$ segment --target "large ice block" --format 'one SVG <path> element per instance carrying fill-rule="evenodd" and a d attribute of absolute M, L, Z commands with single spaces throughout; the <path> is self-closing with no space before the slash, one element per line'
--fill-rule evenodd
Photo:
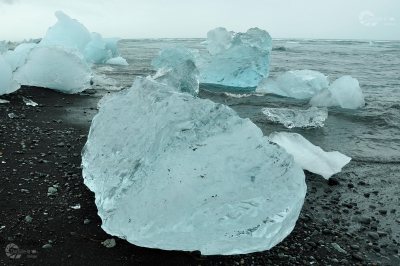
<path fill-rule="evenodd" d="M 209 53 L 198 61 L 198 65 L 200 70 L 200 82 L 206 84 L 212 84 L 230 87 L 228 90 L 239 90 L 244 87 L 248 90 L 254 90 L 262 79 L 266 78 L 269 73 L 269 69 L 270 55 L 272 47 L 272 40 L 270 36 L 266 31 L 256 28 L 249 29 L 246 33 L 238 33 L 234 34 L 223 28 L 217 28 L 208 33 L 207 45 Z"/>
<path fill-rule="evenodd" d="M 327 77 L 323 74 L 317 71 L 307 70 L 291 70 L 293 71 L 288 71 L 280 75 L 275 79 L 266 79 L 262 82 L 260 84 L 257 89 L 257 92 L 268 93 L 299 99 L 309 99 L 323 90 L 329 88 L 329 81 Z"/>
<path fill-rule="evenodd" d="M 322 91 L 310 100 L 310 104 L 314 106 L 339 106 L 343 108 L 352 109 L 362 108 L 365 104 L 364 96 L 359 84 L 358 80 L 349 76 L 343 76 L 332 83 L 329 88 Z"/>
<path fill-rule="evenodd" d="M 163 51 L 154 62 L 155 66 L 167 74 L 146 78 L 138 77 L 131 88 L 108 96 L 101 101 L 99 113 L 93 119 L 87 142 L 83 150 L 82 161 L 84 182 L 95 194 L 98 213 L 102 220 L 102 228 L 109 234 L 121 237 L 136 245 L 169 250 L 201 251 L 204 255 L 219 254 L 241 254 L 269 249 L 284 239 L 293 229 L 303 204 L 306 188 L 303 171 L 283 149 L 268 141 L 259 128 L 248 119 L 241 119 L 230 107 L 193 96 L 192 81 L 185 87 L 187 76 L 196 75 L 191 55 L 185 50 L 169 49 Z M 191 70 L 182 70 L 189 64 Z"/>
<path fill-rule="evenodd" d="M 295 162 L 299 164 L 304 169 L 322 176 L 326 179 L 328 179 L 333 175 L 340 172 L 342 168 L 350 162 L 351 158 L 337 151 L 326 152 L 319 147 L 314 145 L 298 133 L 277 132 L 270 135 L 270 139 L 285 149 L 288 153 L 293 155 Z"/>
<path fill-rule="evenodd" d="M 26 64 L 17 69 L 14 76 L 19 83 L 25 85 L 42 87 L 57 90 L 66 93 L 75 93 L 80 92 L 86 89 L 90 86 L 91 74 L 90 68 L 80 54 L 71 51 L 67 51 L 60 47 L 54 46 L 44 46 L 35 48 L 30 52 Z"/>

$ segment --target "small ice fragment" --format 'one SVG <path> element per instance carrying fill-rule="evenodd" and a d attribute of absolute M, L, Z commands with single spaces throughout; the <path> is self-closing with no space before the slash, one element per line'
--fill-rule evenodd
<path fill-rule="evenodd" d="M 115 57 L 107 60 L 106 63 L 106 64 L 115 65 L 127 66 L 129 65 L 125 58 L 118 56 L 119 57 Z"/>
<path fill-rule="evenodd" d="M 266 115 L 267 119 L 273 122 L 277 122 L 283 124 L 287 128 L 291 129 L 297 127 L 303 128 L 307 128 L 324 127 L 324 121 L 328 118 L 328 113 L 327 109 L 321 108 L 312 107 L 306 110 L 282 108 L 263 108 L 262 112 Z"/>
<path fill-rule="evenodd" d="M 350 162 L 351 158 L 337 151 L 326 152 L 319 147 L 314 145 L 298 133 L 276 132 L 269 136 L 272 142 L 274 142 L 285 149 L 289 154 L 293 155 L 295 162 L 299 164 L 304 169 L 322 176 L 326 179 L 328 179 L 333 175 L 340 172 L 343 167 Z"/>
<path fill-rule="evenodd" d="M 48 187 L 47 197 L 48 196 L 53 196 L 57 194 L 58 190 L 56 187 L 52 186 L 53 187 Z"/>
<path fill-rule="evenodd" d="M 69 207 L 72 209 L 77 210 L 81 208 L 81 206 L 78 202 L 78 204 L 76 204 L 72 206 Z"/>
<path fill-rule="evenodd" d="M 106 240 L 102 242 L 103 246 L 105 246 L 107 248 L 112 248 L 116 246 L 116 242 L 114 238 L 110 238 L 112 239 L 106 239 Z"/>
<path fill-rule="evenodd" d="M 25 222 L 29 223 L 32 222 L 33 218 L 31 216 L 27 215 L 25 218 Z"/>
<path fill-rule="evenodd" d="M 38 106 L 38 104 L 30 99 L 29 98 L 23 97 L 23 102 L 28 106 L 34 106 L 32 107 Z"/>
<path fill-rule="evenodd" d="M 309 99 L 324 89 L 329 88 L 329 81 L 327 77 L 323 74 L 317 71 L 307 70 L 291 70 L 293 71 L 288 71 L 278 76 L 275 80 L 271 79 L 265 79 L 261 82 L 256 91 L 264 93 L 270 93 L 282 96 L 294 98 L 299 99 Z"/>
<path fill-rule="evenodd" d="M 0 226 L 0 230 L 2 230 L 7 227 L 5 226 Z"/>
<path fill-rule="evenodd" d="M 310 104 L 313 106 L 327 106 L 325 107 L 334 106 L 339 106 L 343 108 L 352 109 L 362 108 L 365 104 L 364 96 L 359 84 L 358 80 L 349 76 L 344 76 L 334 81 L 328 88 L 322 91 L 310 100 Z"/>
<path fill-rule="evenodd" d="M 18 118 L 18 116 L 14 113 L 8 113 L 8 117 L 11 119 Z"/>
<path fill-rule="evenodd" d="M 9 103 L 9 101 L 4 99 L 0 99 L 0 104 L 5 104 Z"/>

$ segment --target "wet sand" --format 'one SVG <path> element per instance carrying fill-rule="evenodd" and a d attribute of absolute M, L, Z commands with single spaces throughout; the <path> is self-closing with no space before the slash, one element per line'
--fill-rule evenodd
<path fill-rule="evenodd" d="M 94 195 L 83 184 L 80 165 L 81 161 L 80 153 L 85 142 L 92 118 L 97 112 L 96 106 L 100 96 L 95 93 L 84 93 L 80 95 L 67 95 L 39 88 L 23 88 L 17 92 L 0 98 L 10 100 L 9 104 L 0 104 L 0 265 L 206 265 L 400 265 L 399 253 L 400 233 L 400 165 L 395 163 L 383 164 L 352 161 L 343 171 L 328 182 L 319 176 L 307 173 L 308 192 L 304 206 L 294 231 L 280 244 L 269 251 L 237 256 L 202 256 L 198 253 L 164 251 L 138 247 L 116 237 L 116 247 L 106 248 L 101 242 L 112 237 L 103 232 L 94 201 Z M 5 249 L 11 242 L 20 248 L 20 257 L 7 256 Z M 36 107 L 24 105 L 23 97 L 27 97 L 38 103 Z M 56 195 L 48 195 L 48 187 L 56 187 Z M 79 209 L 70 208 L 79 204 Z"/>

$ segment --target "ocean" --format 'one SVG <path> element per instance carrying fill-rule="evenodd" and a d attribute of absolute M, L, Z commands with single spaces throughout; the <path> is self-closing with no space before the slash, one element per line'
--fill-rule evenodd
<path fill-rule="evenodd" d="M 319 146 L 328 151 L 336 150 L 353 158 L 353 162 L 400 163 L 400 139 L 399 135 L 400 119 L 400 41 L 318 40 L 280 39 L 274 40 L 270 68 L 270 77 L 274 78 L 277 74 L 290 70 L 308 69 L 322 72 L 332 81 L 344 75 L 350 75 L 358 80 L 365 96 L 366 106 L 358 110 L 348 110 L 340 108 L 329 108 L 329 115 L 324 127 L 312 129 L 287 129 L 281 125 L 269 121 L 260 110 L 265 107 L 279 107 L 301 109 L 308 109 L 308 101 L 298 100 L 271 95 L 234 95 L 222 93 L 212 93 L 207 86 L 201 86 L 200 97 L 208 98 L 216 102 L 220 102 L 228 105 L 238 112 L 241 117 L 249 118 L 259 126 L 265 134 L 277 131 L 287 131 L 300 133 L 314 144 Z M 129 66 L 96 66 L 95 71 L 112 81 L 105 85 L 105 89 L 118 89 L 130 87 L 134 78 L 138 76 L 146 76 L 154 73 L 150 62 L 163 48 L 180 46 L 204 52 L 206 48 L 202 43 L 205 39 L 141 39 L 139 40 L 121 40 L 120 45 L 120 51 L 123 57 L 127 59 Z"/>

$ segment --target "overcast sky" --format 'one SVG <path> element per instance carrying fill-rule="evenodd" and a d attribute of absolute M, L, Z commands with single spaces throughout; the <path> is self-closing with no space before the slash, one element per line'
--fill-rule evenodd
<path fill-rule="evenodd" d="M 208 30 L 220 26 L 236 31 L 242 31 L 255 26 L 265 29 L 275 38 L 308 38 L 400 40 L 400 0 L 112 0 L 0 0 L 0 40 L 21 40 L 25 38 L 35 38 L 43 36 L 49 26 L 55 23 L 54 11 L 61 10 L 80 21 L 91 31 L 99 32 L 107 37 L 137 38 L 168 37 L 205 37 Z"/>

